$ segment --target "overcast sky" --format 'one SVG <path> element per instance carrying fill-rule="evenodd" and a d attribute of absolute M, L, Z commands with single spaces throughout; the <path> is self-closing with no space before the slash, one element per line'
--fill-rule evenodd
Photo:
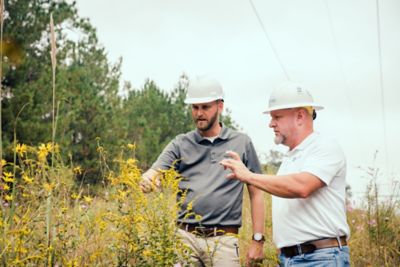
<path fill-rule="evenodd" d="M 290 80 L 302 83 L 313 94 L 314 100 L 326 107 L 318 115 L 315 125 L 317 131 L 333 136 L 341 145 L 348 159 L 348 181 L 356 195 L 364 191 L 368 180 L 362 177 L 366 173 L 357 169 L 378 166 L 385 173 L 377 179 L 384 186 L 388 186 L 393 178 L 399 179 L 399 163 L 395 155 L 400 149 L 400 125 L 399 121 L 400 109 L 400 25 L 400 0 L 375 1 L 369 0 L 320 0 L 276 1 L 252 0 L 269 38 L 270 44 L 249 0 L 79 0 L 77 4 L 80 15 L 88 18 L 96 28 L 100 42 L 108 53 L 110 62 L 116 62 L 119 57 L 123 57 L 122 80 L 131 82 L 134 88 L 141 88 L 147 78 L 153 79 L 162 90 L 171 90 L 177 84 L 180 74 L 185 73 L 190 77 L 207 74 L 216 77 L 223 85 L 226 97 L 225 106 L 231 110 L 233 118 L 252 139 L 261 158 L 272 149 L 285 151 L 284 147 L 276 146 L 273 142 L 273 131 L 268 128 L 269 116 L 261 114 L 267 105 L 269 96 L 273 88 L 286 80 L 285 70 Z M 380 54 L 383 63 L 380 69 Z M 373 160 L 377 150 L 377 160 Z M 379 45 L 378 31 L 381 37 Z"/>

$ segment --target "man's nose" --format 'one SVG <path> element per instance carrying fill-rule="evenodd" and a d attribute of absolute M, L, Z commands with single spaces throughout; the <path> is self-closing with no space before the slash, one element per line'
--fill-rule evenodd
<path fill-rule="evenodd" d="M 269 123 L 269 127 L 272 128 L 274 128 L 276 125 L 274 121 L 272 119 Z"/>
<path fill-rule="evenodd" d="M 198 109 L 197 112 L 197 116 L 199 117 L 204 115 L 204 110 L 200 109 Z"/>

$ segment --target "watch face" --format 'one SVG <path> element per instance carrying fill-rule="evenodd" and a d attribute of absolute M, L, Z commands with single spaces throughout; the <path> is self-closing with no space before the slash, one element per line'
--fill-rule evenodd
<path fill-rule="evenodd" d="M 253 237 L 254 239 L 254 240 L 258 241 L 262 240 L 262 234 L 260 233 L 255 233 Z"/>

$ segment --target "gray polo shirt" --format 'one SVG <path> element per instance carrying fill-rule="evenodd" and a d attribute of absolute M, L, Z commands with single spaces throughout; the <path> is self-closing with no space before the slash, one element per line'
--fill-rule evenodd
<path fill-rule="evenodd" d="M 178 221 L 188 223 L 199 223 L 193 216 L 185 217 L 187 203 L 193 201 L 193 211 L 197 214 L 202 216 L 200 223 L 204 226 L 212 226 L 216 225 L 231 226 L 241 226 L 243 183 L 237 180 L 232 180 L 225 178 L 230 170 L 225 170 L 219 163 L 224 157 L 226 151 L 231 150 L 237 152 L 246 166 L 252 171 L 257 173 L 261 173 L 261 168 L 253 144 L 248 136 L 228 128 L 223 127 L 219 136 L 215 139 L 213 143 L 201 136 L 197 130 L 176 136 L 165 148 L 151 168 L 155 170 L 162 170 L 169 169 L 175 161 L 175 170 L 181 174 L 183 178 L 178 186 L 187 193 L 186 198 L 181 210 L 178 215 Z M 182 196 L 178 195 L 178 199 Z"/>

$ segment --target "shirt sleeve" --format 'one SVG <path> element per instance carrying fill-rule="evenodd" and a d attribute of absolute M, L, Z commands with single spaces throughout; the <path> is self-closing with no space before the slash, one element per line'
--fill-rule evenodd
<path fill-rule="evenodd" d="M 255 173 L 262 173 L 261 166 L 257 155 L 253 144 L 251 140 L 249 139 L 246 145 L 246 151 L 245 156 L 244 163 L 249 170 Z"/>
<path fill-rule="evenodd" d="M 170 142 L 164 149 L 157 159 L 153 164 L 150 169 L 159 170 L 166 170 L 171 168 L 172 167 L 176 167 L 172 165 L 177 162 L 175 161 L 180 158 L 179 155 L 179 148 L 177 144 L 178 142 L 177 138 L 176 138 Z"/>
<path fill-rule="evenodd" d="M 313 152 L 307 158 L 304 163 L 303 168 L 301 171 L 308 172 L 316 176 L 321 180 L 327 185 L 329 185 L 335 176 L 341 171 L 345 169 L 346 163 L 345 157 L 343 152 L 340 147 L 336 142 L 332 141 L 316 146 Z"/>

